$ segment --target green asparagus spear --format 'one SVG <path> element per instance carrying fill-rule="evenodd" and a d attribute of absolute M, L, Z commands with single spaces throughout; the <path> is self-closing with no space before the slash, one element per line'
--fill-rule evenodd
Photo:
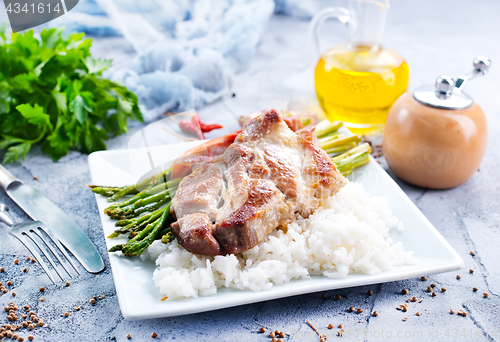
<path fill-rule="evenodd" d="M 327 120 L 323 120 L 316 125 L 316 130 L 315 128 L 316 135 L 318 138 L 322 138 L 333 132 L 337 131 L 339 128 L 343 126 L 343 122 L 342 121 L 338 121 L 330 122 Z"/>
<path fill-rule="evenodd" d="M 321 143 L 321 148 L 325 150 L 328 150 L 333 148 L 334 147 L 342 145 L 353 142 L 357 144 L 361 141 L 361 138 L 357 135 L 353 135 L 351 136 L 347 136 L 325 141 L 325 142 Z"/>

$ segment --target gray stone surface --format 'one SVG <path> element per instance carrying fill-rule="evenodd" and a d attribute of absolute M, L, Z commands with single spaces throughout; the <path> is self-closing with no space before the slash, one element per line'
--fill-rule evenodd
<path fill-rule="evenodd" d="M 0 276 L 0 282 L 13 281 L 12 290 L 0 297 L 0 304 L 12 301 L 12 291 L 17 293 L 15 303 L 24 304 L 29 303 L 47 325 L 32 331 L 37 341 L 126 341 L 125 335 L 130 332 L 133 341 L 149 341 L 151 332 L 156 332 L 160 341 L 174 340 L 185 341 L 270 341 L 269 337 L 257 332 L 261 326 L 286 332 L 286 341 L 316 341 L 320 340 L 306 323 L 306 318 L 332 341 L 339 329 L 327 330 L 328 323 L 343 324 L 346 330 L 342 341 L 475 341 L 500 340 L 500 265 L 497 260 L 500 241 L 500 188 L 498 172 L 500 165 L 500 104 L 498 93 L 500 79 L 500 46 L 500 22 L 497 17 L 500 10 L 500 2 L 491 0 L 394 1 L 389 14 L 385 43 L 406 57 L 411 69 L 411 87 L 426 83 L 432 83 L 436 76 L 445 73 L 456 75 L 468 70 L 475 55 L 488 55 L 494 62 L 490 75 L 469 83 L 468 91 L 483 108 L 488 119 L 490 129 L 489 146 L 479 172 L 461 187 L 444 191 L 434 191 L 417 188 L 397 180 L 401 187 L 465 260 L 464 270 L 432 276 L 426 281 L 414 279 L 326 292 L 327 298 L 322 300 L 322 292 L 210 312 L 170 318 L 130 322 L 123 319 L 118 304 L 94 196 L 84 187 L 90 180 L 86 156 L 73 151 L 56 164 L 36 150 L 29 153 L 25 161 L 6 166 L 13 174 L 41 191 L 74 218 L 98 247 L 106 263 L 107 269 L 99 275 L 84 274 L 72 280 L 71 286 L 51 285 L 37 264 L 26 262 L 27 250 L 8 234 L 5 225 L 0 225 L 0 266 L 6 269 Z M 308 22 L 284 17 L 274 17 L 249 69 L 235 77 L 231 94 L 199 112 L 207 122 L 223 122 L 226 133 L 237 129 L 237 115 L 266 107 L 294 107 L 314 97 L 311 69 L 306 59 L 306 35 Z M 119 37 L 108 40 L 95 39 L 94 53 L 103 57 L 115 57 L 122 61 L 133 52 Z M 408 288 L 411 295 L 422 299 L 423 303 L 411 303 L 408 314 L 395 309 L 407 297 L 400 294 L 402 288 Z M 8 205 L 17 220 L 22 221 L 29 218 L 1 191 L 0 200 Z M 432 283 L 448 290 L 432 298 L 425 290 Z M 110 141 L 109 148 L 116 149 L 126 147 L 127 135 Z M 344 36 L 339 25 L 332 25 L 338 42 Z M 450 309 L 468 311 L 467 317 L 448 314 Z M 362 315 L 346 312 L 350 306 L 363 308 Z M 88 303 L 91 296 L 100 296 L 95 307 Z M 369 316 L 375 309 L 380 313 L 378 317 Z M 483 299 L 482 292 L 489 292 L 490 298 Z M 78 313 L 73 309 L 77 304 L 83 308 Z M 37 290 L 43 285 L 47 290 L 42 294 Z M 12 263 L 17 257 L 21 260 L 19 266 Z M 338 301 L 334 300 L 336 293 L 344 297 Z M 477 293 L 471 292 L 474 285 L 480 289 Z M 60 316 L 67 311 L 71 314 L 67 318 Z M 474 258 L 468 254 L 470 250 L 476 251 Z M 21 270 L 24 266 L 29 270 L 25 275 Z M 3 311 L 0 315 L 2 323 L 6 315 Z M 365 295 L 370 288 L 374 296 Z M 414 315 L 417 310 L 423 314 L 419 317 Z M 469 275 L 468 268 L 476 271 Z"/>

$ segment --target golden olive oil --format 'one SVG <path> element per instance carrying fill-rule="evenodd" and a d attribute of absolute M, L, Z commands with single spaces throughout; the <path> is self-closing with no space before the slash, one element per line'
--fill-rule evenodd
<path fill-rule="evenodd" d="M 381 49 L 375 50 L 364 47 L 349 48 L 345 47 L 335 47 L 322 55 L 315 69 L 315 84 L 318 100 L 327 117 L 331 120 L 341 120 L 355 132 L 364 132 L 383 127 L 390 107 L 400 95 L 404 93 L 407 87 L 409 78 L 409 68 L 403 58 L 391 50 Z"/>

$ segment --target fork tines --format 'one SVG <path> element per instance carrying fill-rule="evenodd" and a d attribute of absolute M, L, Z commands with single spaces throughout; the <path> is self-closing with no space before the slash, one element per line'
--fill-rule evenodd
<path fill-rule="evenodd" d="M 33 221 L 28 223 L 16 224 L 9 232 L 21 241 L 25 245 L 35 258 L 53 283 L 55 284 L 56 282 L 49 268 L 40 255 L 37 250 L 38 249 L 48 261 L 61 280 L 65 279 L 54 261 L 53 255 L 67 274 L 72 278 L 73 276 L 69 271 L 67 266 L 51 244 L 52 243 L 56 246 L 58 250 L 67 260 L 78 274 L 81 274 L 67 253 L 65 249 L 61 244 L 58 239 L 53 236 L 48 228 L 41 221 Z M 44 235 L 50 237 L 50 243 L 44 236 Z"/>

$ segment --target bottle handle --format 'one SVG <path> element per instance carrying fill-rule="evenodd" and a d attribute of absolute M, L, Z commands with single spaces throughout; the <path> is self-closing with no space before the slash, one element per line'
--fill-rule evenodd
<path fill-rule="evenodd" d="M 319 37 L 322 25 L 328 19 L 334 18 L 347 25 L 351 17 L 349 12 L 346 8 L 340 7 L 329 7 L 322 10 L 313 17 L 309 26 L 308 39 L 308 45 L 309 57 L 314 67 L 321 56 L 322 50 L 321 50 Z"/>

